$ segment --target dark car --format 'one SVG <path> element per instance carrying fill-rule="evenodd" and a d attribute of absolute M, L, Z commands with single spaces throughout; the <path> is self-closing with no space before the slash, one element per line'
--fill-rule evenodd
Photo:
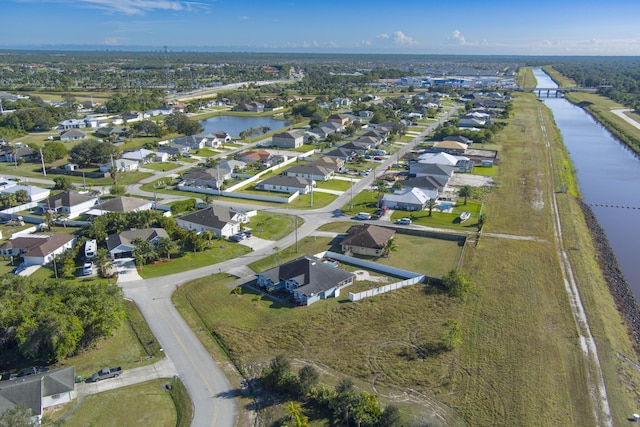
<path fill-rule="evenodd" d="M 244 234 L 246 238 L 248 238 L 252 237 L 252 232 L 248 230 L 244 231 L 243 234 Z"/>
<path fill-rule="evenodd" d="M 42 368 L 33 367 L 22 370 L 14 376 L 18 378 L 47 372 L 50 370 L 47 368 Z"/>

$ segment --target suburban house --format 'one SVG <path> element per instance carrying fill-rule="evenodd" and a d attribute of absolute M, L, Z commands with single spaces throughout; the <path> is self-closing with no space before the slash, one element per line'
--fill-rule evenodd
<path fill-rule="evenodd" d="M 312 191 L 312 188 L 315 184 L 315 182 L 303 178 L 291 176 L 278 175 L 264 180 L 260 182 L 255 187 L 260 190 L 277 192 L 292 193 L 298 192 L 301 194 L 307 194 Z"/>
<path fill-rule="evenodd" d="M 282 172 L 282 175 L 286 176 L 304 178 L 308 180 L 319 181 L 327 181 L 331 179 L 334 175 L 334 170 L 329 168 L 312 164 L 298 164 L 287 169 Z"/>
<path fill-rule="evenodd" d="M 112 234 L 107 237 L 106 241 L 108 250 L 113 258 L 117 258 L 132 257 L 135 246 L 132 242 L 138 238 L 139 238 L 147 242 L 156 243 L 160 238 L 169 237 L 166 231 L 162 228 L 147 228 L 143 229 L 132 229 L 126 230 L 118 234 Z"/>
<path fill-rule="evenodd" d="M 37 158 L 36 154 L 32 148 L 26 145 L 17 144 L 12 147 L 6 146 L 1 149 L 0 153 L 0 157 L 3 161 L 8 162 L 16 162 L 21 160 L 24 161 L 31 161 Z M 15 149 L 15 152 L 12 151 Z"/>
<path fill-rule="evenodd" d="M 78 129 L 71 129 L 66 131 L 60 135 L 60 140 L 64 142 L 65 141 L 69 141 L 82 140 L 87 138 L 87 134 L 83 132 Z"/>
<path fill-rule="evenodd" d="M 272 145 L 279 148 L 297 148 L 302 146 L 304 141 L 304 135 L 291 131 L 277 133 L 272 136 Z"/>
<path fill-rule="evenodd" d="M 230 160 L 222 160 L 214 167 L 218 168 L 218 167 L 222 170 L 226 170 L 231 171 L 231 173 L 242 170 L 246 167 L 246 163 L 242 161 L 238 160 L 232 160 L 234 159 Z"/>
<path fill-rule="evenodd" d="M 440 193 L 444 192 L 447 188 L 448 182 L 448 178 L 443 176 L 423 176 L 419 177 L 409 178 L 403 180 L 396 181 L 403 188 L 413 188 L 413 187 L 428 191 L 435 190 Z"/>
<path fill-rule="evenodd" d="M 375 257 L 385 255 L 388 242 L 394 237 L 395 231 L 387 228 L 374 225 L 353 225 L 347 231 L 347 236 L 342 240 L 341 244 L 342 252 L 350 256 L 355 254 Z"/>
<path fill-rule="evenodd" d="M 28 185 L 16 184 L 0 188 L 0 193 L 14 194 L 21 190 L 25 191 L 29 197 L 29 201 L 33 202 L 37 202 L 47 198 L 51 194 L 49 189 Z"/>
<path fill-rule="evenodd" d="M 339 148 L 346 150 L 350 150 L 355 152 L 359 155 L 364 155 L 375 146 L 371 142 L 356 141 L 352 141 L 344 144 Z"/>
<path fill-rule="evenodd" d="M 454 171 L 461 172 L 472 172 L 474 168 L 474 161 L 467 157 L 454 155 L 443 152 L 436 153 L 427 153 L 421 154 L 418 158 L 418 164 L 434 164 L 448 166 L 452 166 Z M 411 166 L 412 168 L 415 164 Z"/>
<path fill-rule="evenodd" d="M 32 422 L 36 425 L 40 425 L 43 409 L 71 402 L 76 396 L 75 386 L 76 376 L 75 367 L 71 366 L 50 371 L 18 378 L 2 382 L 0 389 L 0 415 L 5 411 L 19 405 L 24 406 L 30 410 Z"/>
<path fill-rule="evenodd" d="M 473 140 L 461 135 L 451 135 L 443 138 L 444 141 L 456 141 L 465 144 L 469 146 L 473 144 Z"/>
<path fill-rule="evenodd" d="M 443 141 L 439 141 L 434 143 L 430 150 L 430 151 L 435 152 L 443 152 L 454 155 L 460 154 L 464 154 L 468 147 L 468 145 L 457 141 L 445 140 Z"/>
<path fill-rule="evenodd" d="M 56 255 L 61 255 L 64 251 L 73 247 L 77 239 L 75 235 L 59 234 L 53 234 L 51 235 L 29 235 L 16 237 L 9 240 L 0 246 L 0 253 L 5 257 L 20 255 L 23 259 L 24 265 L 45 265 L 52 261 Z"/>
<path fill-rule="evenodd" d="M 58 127 L 56 128 L 60 130 L 79 129 L 86 128 L 87 126 L 87 122 L 83 119 L 69 119 L 58 122 Z"/>
<path fill-rule="evenodd" d="M 142 165 L 149 163 L 158 162 L 167 162 L 169 159 L 169 154 L 161 152 L 156 152 L 142 148 L 134 151 L 124 153 L 121 158 L 123 159 L 135 161 Z"/>
<path fill-rule="evenodd" d="M 265 150 L 249 150 L 240 154 L 239 159 L 244 162 L 248 164 L 249 163 L 253 163 L 260 162 L 264 164 L 268 164 L 272 157 L 271 153 Z"/>
<path fill-rule="evenodd" d="M 310 305 L 322 299 L 339 296 L 341 289 L 352 284 L 355 277 L 354 273 L 347 272 L 327 263 L 312 255 L 305 255 L 256 275 L 256 284 L 268 292 L 287 291 L 299 305 Z"/>
<path fill-rule="evenodd" d="M 179 137 L 172 140 L 172 142 L 176 145 L 188 146 L 192 150 L 196 150 L 201 149 L 206 147 L 209 139 L 202 136 L 191 135 L 189 136 Z"/>
<path fill-rule="evenodd" d="M 120 172 L 134 171 L 139 169 L 140 163 L 136 160 L 130 160 L 125 158 L 121 158 L 99 165 L 99 170 L 106 173 L 110 172 L 111 168 L 115 167 Z"/>
<path fill-rule="evenodd" d="M 251 112 L 255 112 L 260 113 L 264 111 L 264 104 L 258 103 L 259 102 L 254 102 L 249 104 L 243 103 L 245 104 L 240 104 L 233 108 L 232 111 Z"/>
<path fill-rule="evenodd" d="M 239 232 L 241 224 L 249 221 L 247 214 L 244 212 L 220 206 L 211 206 L 195 212 L 186 214 L 175 219 L 178 226 L 186 230 L 201 233 L 205 231 L 210 231 L 215 237 L 228 237 Z"/>
<path fill-rule="evenodd" d="M 341 171 L 345 164 L 344 160 L 336 157 L 328 157 L 326 156 L 313 161 L 310 164 L 331 169 L 335 171 Z"/>
<path fill-rule="evenodd" d="M 66 215 L 70 218 L 74 218 L 86 212 L 96 205 L 98 198 L 87 192 L 80 192 L 69 190 L 57 194 L 41 201 L 37 203 L 40 211 L 45 213 L 49 211 L 52 211 L 58 214 L 62 214 Z"/>
<path fill-rule="evenodd" d="M 411 211 L 421 211 L 426 208 L 428 200 L 431 199 L 436 200 L 438 194 L 437 190 L 426 191 L 415 187 L 410 188 L 404 188 L 394 193 L 384 193 L 382 196 L 382 206 L 392 209 Z"/>
<path fill-rule="evenodd" d="M 96 205 L 86 213 L 92 216 L 102 216 L 104 213 L 113 212 L 121 213 L 132 212 L 147 210 L 151 210 L 154 206 L 154 202 L 150 200 L 124 196 L 119 196 L 105 201 Z"/>
<path fill-rule="evenodd" d="M 181 186 L 212 188 L 217 190 L 222 188 L 222 184 L 226 178 L 228 180 L 231 176 L 231 171 L 220 167 L 212 168 L 195 167 L 183 174 Z"/>
<path fill-rule="evenodd" d="M 359 153 L 357 151 L 341 148 L 343 147 L 339 147 L 335 149 L 326 153 L 325 152 L 325 157 L 332 157 L 337 158 L 341 160 L 345 163 L 351 161 L 358 156 Z"/>
<path fill-rule="evenodd" d="M 333 104 L 338 107 L 347 107 L 351 105 L 352 104 L 352 100 L 348 98 L 335 98 L 331 100 L 332 104 Z"/>
<path fill-rule="evenodd" d="M 328 117 L 327 121 L 329 122 L 333 122 L 338 123 L 343 126 L 348 126 L 351 122 L 350 116 L 346 114 L 333 114 Z"/>
<path fill-rule="evenodd" d="M 98 137 L 105 138 L 123 138 L 126 134 L 126 127 L 122 126 L 106 126 L 108 127 L 103 127 L 96 130 L 95 133 Z"/>
<path fill-rule="evenodd" d="M 323 126 L 319 125 L 312 128 L 304 134 L 307 136 L 307 141 L 311 135 L 312 136 L 316 138 L 316 140 L 324 138 L 331 134 L 336 133 L 335 129 L 327 126 Z"/>

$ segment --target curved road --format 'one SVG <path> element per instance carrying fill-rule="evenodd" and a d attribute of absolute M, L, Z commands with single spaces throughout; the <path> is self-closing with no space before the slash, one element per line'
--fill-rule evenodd
<path fill-rule="evenodd" d="M 245 266 L 250 262 L 271 254 L 274 246 L 287 247 L 295 244 L 296 240 L 311 235 L 321 224 L 345 218 L 334 213 L 347 203 L 351 196 L 351 190 L 341 195 L 329 205 L 317 210 L 292 210 L 284 208 L 273 208 L 272 211 L 298 215 L 304 219 L 304 223 L 297 230 L 282 239 L 254 251 L 244 256 L 221 263 L 168 276 L 143 280 L 135 275 L 124 275 L 118 283 L 123 288 L 125 296 L 135 301 L 153 332 L 184 383 L 192 399 L 195 408 L 192 426 L 199 427 L 235 427 L 238 415 L 238 407 L 235 398 L 236 392 L 204 347 L 173 305 L 170 296 L 180 285 L 189 281 L 222 271 L 242 277 L 253 273 Z M 397 156 L 401 156 L 411 149 L 438 125 L 455 113 L 455 108 L 398 150 Z M 371 185 L 376 172 L 361 179 L 353 185 L 353 195 Z M 395 156 L 381 163 L 376 169 L 378 176 L 394 161 Z M 132 193 L 150 195 L 139 190 L 139 185 L 133 185 L 128 188 Z M 159 178 L 157 173 L 152 179 Z"/>

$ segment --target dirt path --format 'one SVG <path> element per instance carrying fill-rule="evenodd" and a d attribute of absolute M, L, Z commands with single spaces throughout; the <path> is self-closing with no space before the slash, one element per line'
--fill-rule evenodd
<path fill-rule="evenodd" d="M 554 234 L 564 283 L 569 299 L 575 321 L 580 343 L 586 362 L 588 391 L 593 405 L 593 411 L 597 426 L 613 427 L 613 421 L 599 358 L 595 341 L 591 332 L 572 268 L 566 249 L 563 244 L 561 223 L 557 205 L 556 193 L 552 190 L 554 186 L 551 181 L 550 190 L 551 208 L 554 219 Z M 545 142 L 552 181 L 553 179 L 553 168 L 550 144 L 541 107 L 538 108 L 539 120 Z"/>
<path fill-rule="evenodd" d="M 612 109 L 611 112 L 616 115 L 618 116 L 633 126 L 638 129 L 640 129 L 640 123 L 625 114 L 626 112 L 630 112 L 634 111 L 633 109 L 629 109 L 623 108 L 625 109 Z"/>

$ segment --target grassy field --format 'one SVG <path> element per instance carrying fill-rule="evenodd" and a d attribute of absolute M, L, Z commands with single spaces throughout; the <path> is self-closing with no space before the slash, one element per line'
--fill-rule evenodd
<path fill-rule="evenodd" d="M 76 411 L 63 421 L 62 425 L 66 427 L 84 426 L 111 426 L 115 427 L 139 425 L 175 427 L 178 419 L 175 406 L 170 393 L 164 390 L 162 384 L 171 380 L 159 379 L 84 397 L 83 403 Z"/>
<path fill-rule="evenodd" d="M 242 371 L 250 375 L 280 352 L 299 363 L 308 362 L 322 368 L 322 383 L 333 384 L 344 375 L 355 378 L 359 387 L 375 393 L 386 403 L 401 395 L 411 401 L 409 412 L 403 412 L 408 421 L 421 420 L 439 425 L 505 426 L 522 425 L 595 425 L 587 385 L 585 361 L 560 270 L 548 197 L 557 191 L 550 178 L 567 186 L 569 191 L 558 196 L 566 247 L 580 247 L 570 253 L 592 332 L 596 338 L 615 425 L 623 424 L 640 403 L 637 390 L 640 375 L 618 359 L 617 352 L 633 357 L 634 350 L 625 327 L 596 264 L 593 246 L 575 197 L 579 193 L 568 155 L 548 111 L 542 110 L 551 140 L 554 169 L 549 168 L 539 122 L 540 103 L 532 94 L 517 94 L 514 101 L 515 115 L 495 140 L 502 160 L 495 177 L 497 188 L 486 196 L 483 211 L 487 216 L 485 232 L 532 237 L 536 240 L 482 237 L 476 245 L 466 246 L 461 267 L 473 283 L 474 291 L 464 299 L 452 299 L 431 285 L 417 285 L 357 303 L 346 303 L 346 295 L 302 308 L 280 304 L 247 290 L 239 295 L 231 292 L 228 279 L 201 279 L 183 287 L 176 304 L 193 321 L 200 324 L 223 345 Z M 249 266 L 259 272 L 299 255 L 337 247 L 337 240 L 325 237 L 304 238 L 299 253 L 287 247 Z M 441 331 L 441 324 L 450 318 L 461 324 L 463 343 L 452 352 L 429 351 L 417 355 L 412 348 L 432 349 Z M 434 265 L 446 258 L 439 247 L 429 254 L 420 242 L 402 241 L 402 245 L 411 255 L 398 251 L 387 260 L 395 266 L 407 262 L 421 263 L 433 258 Z M 355 198 L 353 212 L 368 211 L 377 194 L 365 191 Z M 437 413 L 440 419 L 431 419 L 430 414 Z"/>
<path fill-rule="evenodd" d="M 149 169 L 157 171 L 170 171 L 174 169 L 178 168 L 182 165 L 175 163 L 149 163 L 142 166 L 145 169 Z"/>

